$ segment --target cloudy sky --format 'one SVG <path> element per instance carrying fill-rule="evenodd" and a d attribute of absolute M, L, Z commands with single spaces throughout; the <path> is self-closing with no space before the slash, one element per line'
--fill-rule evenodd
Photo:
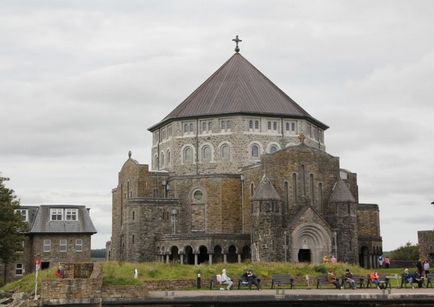
<path fill-rule="evenodd" d="M 234 46 L 231 40 L 237 33 L 242 40 L 240 53 L 312 115 L 330 126 L 325 135 L 327 152 L 340 158 L 342 167 L 358 173 L 360 202 L 380 204 L 384 250 L 391 250 L 409 242 L 417 243 L 417 230 L 434 229 L 434 206 L 429 205 L 434 199 L 434 5 L 434 1 L 251 1 L 144 1 L 76 0 L 37 1 L 1 0 L 0 8 L 0 172 L 11 179 L 8 183 L 24 204 L 84 204 L 89 207 L 98 233 L 93 238 L 93 248 L 102 248 L 111 235 L 111 189 L 117 185 L 117 174 L 127 157 L 128 149 L 140 163 L 150 163 L 151 134 L 146 130 L 165 116 L 232 55 Z"/>

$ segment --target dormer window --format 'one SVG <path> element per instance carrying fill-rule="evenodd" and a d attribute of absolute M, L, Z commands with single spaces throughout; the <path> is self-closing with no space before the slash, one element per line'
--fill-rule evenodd
<path fill-rule="evenodd" d="M 52 208 L 54 209 L 50 209 L 50 221 L 64 221 L 62 220 L 69 221 L 77 221 L 78 219 L 78 209 L 74 208 L 68 208 L 64 209 L 60 208 Z"/>
<path fill-rule="evenodd" d="M 26 222 L 28 222 L 29 218 L 28 220 L 28 210 L 26 209 L 18 209 L 14 211 L 18 213 L 22 216 L 22 220 Z"/>
<path fill-rule="evenodd" d="M 63 209 L 59 209 L 55 208 L 56 209 L 50 209 L 50 220 L 53 221 L 59 221 L 63 220 Z"/>
<path fill-rule="evenodd" d="M 65 209 L 65 217 L 66 221 L 77 221 L 78 213 L 78 209 Z"/>

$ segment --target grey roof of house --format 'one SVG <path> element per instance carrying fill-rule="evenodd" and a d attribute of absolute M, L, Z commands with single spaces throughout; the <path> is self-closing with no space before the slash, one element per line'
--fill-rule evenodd
<path fill-rule="evenodd" d="M 333 189 L 329 199 L 329 202 L 333 202 L 344 203 L 349 202 L 356 203 L 356 201 L 354 197 L 348 187 L 346 183 L 341 179 L 339 179 L 336 183 Z"/>
<path fill-rule="evenodd" d="M 254 66 L 249 62 L 239 53 L 236 53 L 227 61 L 213 74 L 159 123 L 149 128 L 152 131 L 165 124 L 173 120 L 212 116 L 221 116 L 235 114 L 274 116 L 294 118 L 303 118 L 317 125 L 323 129 L 327 129 L 328 126 L 314 118 L 273 83 Z"/>
<path fill-rule="evenodd" d="M 90 233 L 92 234 L 97 232 L 93 224 L 88 211 L 85 206 L 79 205 L 42 205 L 38 207 L 36 215 L 34 218 L 30 232 L 31 233 Z M 78 209 L 77 221 L 50 221 L 50 208 L 67 208 Z"/>
<path fill-rule="evenodd" d="M 280 197 L 273 185 L 269 179 L 269 178 L 264 175 L 261 180 L 261 181 L 255 190 L 253 196 L 252 195 L 252 200 L 280 200 Z"/>

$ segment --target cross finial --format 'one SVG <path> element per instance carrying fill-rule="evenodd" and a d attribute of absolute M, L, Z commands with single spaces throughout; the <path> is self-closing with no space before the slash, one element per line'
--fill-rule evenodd
<path fill-rule="evenodd" d="M 303 144 L 305 139 L 305 136 L 303 132 L 301 132 L 298 137 L 300 141 L 301 144 Z"/>
<path fill-rule="evenodd" d="M 235 39 L 232 39 L 232 41 L 236 42 L 236 46 L 235 51 L 236 52 L 238 53 L 240 50 L 239 46 L 238 45 L 239 42 L 242 42 L 242 40 L 238 38 L 238 36 L 237 34 Z"/>
<path fill-rule="evenodd" d="M 132 154 L 131 150 L 129 150 L 128 154 L 129 160 L 131 158 Z"/>

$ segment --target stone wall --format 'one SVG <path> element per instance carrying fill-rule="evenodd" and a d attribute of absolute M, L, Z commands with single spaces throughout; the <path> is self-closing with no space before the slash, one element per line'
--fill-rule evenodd
<path fill-rule="evenodd" d="M 434 231 L 430 231 L 426 230 L 428 231 L 418 231 L 418 236 L 419 250 L 420 258 L 425 259 L 429 259 L 431 265 L 434 261 Z"/>
<path fill-rule="evenodd" d="M 100 264 L 84 263 L 67 264 L 64 264 L 66 278 L 62 279 L 48 280 L 42 280 L 41 296 L 42 302 L 45 305 L 76 304 L 83 303 L 93 304 L 101 301 L 101 289 L 102 285 L 101 268 Z M 73 278 L 76 276 L 88 276 L 88 278 Z M 90 274 L 91 267 L 92 269 Z"/>

